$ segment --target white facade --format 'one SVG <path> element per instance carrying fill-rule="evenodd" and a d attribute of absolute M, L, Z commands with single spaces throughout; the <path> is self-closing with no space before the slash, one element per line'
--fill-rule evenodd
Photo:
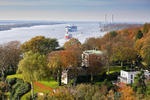
<path fill-rule="evenodd" d="M 141 72 L 140 71 L 136 71 L 126 70 L 122 70 L 121 69 L 119 78 L 121 83 L 124 83 L 129 84 L 134 83 L 134 80 L 137 74 Z M 150 79 L 150 72 L 146 70 L 144 70 L 144 74 L 146 78 L 146 79 Z"/>
<path fill-rule="evenodd" d="M 120 82 L 128 84 L 134 83 L 134 79 L 137 73 L 138 75 L 139 71 L 134 71 L 124 70 L 126 71 L 122 70 L 120 71 L 120 75 L 119 79 L 120 77 Z"/>
<path fill-rule="evenodd" d="M 67 84 L 68 84 L 68 72 L 67 71 L 63 71 L 62 74 L 61 79 L 62 83 Z"/>

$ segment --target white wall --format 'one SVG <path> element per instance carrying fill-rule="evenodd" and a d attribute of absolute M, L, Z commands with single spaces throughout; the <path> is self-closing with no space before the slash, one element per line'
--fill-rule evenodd
<path fill-rule="evenodd" d="M 121 70 L 120 76 L 127 79 L 126 83 L 125 81 L 124 83 L 125 83 L 129 84 L 134 83 L 134 79 L 137 73 L 139 73 L 139 71 L 132 71 L 130 72 Z M 133 75 L 132 79 L 131 80 L 131 75 Z M 123 81 L 122 79 L 121 82 L 124 82 Z"/>

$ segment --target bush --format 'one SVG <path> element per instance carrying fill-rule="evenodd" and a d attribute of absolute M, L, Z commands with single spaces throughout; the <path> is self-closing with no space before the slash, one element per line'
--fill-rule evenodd
<path fill-rule="evenodd" d="M 112 31 L 108 33 L 110 34 L 111 37 L 116 37 L 118 33 L 116 31 Z"/>
<path fill-rule="evenodd" d="M 117 80 L 118 76 L 119 76 L 120 72 L 113 72 L 115 73 L 111 73 L 111 74 L 107 76 L 107 80 L 111 81 L 116 80 Z"/>
<path fill-rule="evenodd" d="M 88 84 L 81 84 L 79 85 L 75 86 L 77 87 L 63 87 L 55 90 L 57 91 L 53 92 L 52 92 L 48 94 L 43 97 L 40 97 L 37 99 L 42 100 L 114 100 L 114 94 L 113 96 L 114 92 L 112 90 L 109 92 L 106 86 L 99 87 L 99 86 L 92 85 Z M 110 98 L 112 99 L 109 99 Z"/>
<path fill-rule="evenodd" d="M 15 84 L 17 79 L 18 78 L 9 78 L 11 79 L 7 79 L 6 82 L 7 84 L 11 86 Z"/>
<path fill-rule="evenodd" d="M 19 79 L 13 78 L 15 79 L 10 79 L 9 81 L 10 83 L 8 84 L 12 84 L 15 80 L 16 79 L 16 83 L 13 85 L 11 85 L 10 94 L 11 92 L 10 96 L 10 100 L 15 100 L 19 99 L 25 94 L 31 90 L 31 85 L 27 82 L 25 82 L 21 79 Z"/>
<path fill-rule="evenodd" d="M 77 79 L 77 83 L 84 83 L 82 82 L 86 83 L 89 83 L 90 81 L 90 75 L 86 75 L 88 76 L 78 76 Z"/>
<path fill-rule="evenodd" d="M 8 86 L 9 85 L 3 82 L 0 82 L 0 100 L 7 100 L 7 97 L 6 92 L 8 92 L 8 87 L 7 89 Z"/>

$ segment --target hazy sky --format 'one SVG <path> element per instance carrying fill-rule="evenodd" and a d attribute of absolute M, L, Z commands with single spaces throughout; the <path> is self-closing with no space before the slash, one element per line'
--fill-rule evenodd
<path fill-rule="evenodd" d="M 141 22 L 145 22 L 149 21 L 150 23 L 150 0 L 0 0 L 0 20 L 44 20 L 63 21 L 104 21 L 104 17 L 106 13 L 107 14 L 108 18 L 106 19 L 111 20 L 111 16 L 113 13 L 114 17 L 114 21 L 128 21 Z"/>

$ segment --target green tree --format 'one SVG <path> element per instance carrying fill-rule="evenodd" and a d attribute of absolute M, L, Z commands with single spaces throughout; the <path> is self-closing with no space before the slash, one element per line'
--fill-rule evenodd
<path fill-rule="evenodd" d="M 131 63 L 131 67 L 132 66 L 132 62 L 134 61 L 137 56 L 137 53 L 135 49 L 134 48 L 124 47 L 117 47 L 119 48 L 115 48 L 111 59 L 114 61 L 120 61 L 121 62 L 121 66 L 123 66 L 123 62 L 126 61 Z"/>
<path fill-rule="evenodd" d="M 22 72 L 22 76 L 24 80 L 31 82 L 31 84 L 32 94 L 32 98 L 33 96 L 33 84 L 32 82 L 35 81 L 41 80 L 46 78 L 50 77 L 49 74 L 49 70 L 47 66 L 47 61 L 46 56 L 39 53 L 35 53 L 31 51 L 25 53 L 23 58 L 19 63 L 18 68 L 18 72 Z"/>
<path fill-rule="evenodd" d="M 58 78 L 59 82 L 59 86 L 61 86 L 61 78 L 63 67 L 61 58 L 60 53 L 60 51 L 54 51 L 48 54 L 48 67 L 52 70 L 54 74 L 57 73 Z"/>
<path fill-rule="evenodd" d="M 133 85 L 133 90 L 138 93 L 141 94 L 145 95 L 146 91 L 147 86 L 146 88 L 145 78 L 146 80 L 144 73 L 144 72 L 142 69 L 141 72 L 137 74 L 136 78 L 135 76 L 135 81 Z"/>
<path fill-rule="evenodd" d="M 54 50 L 59 46 L 58 43 L 56 39 L 46 38 L 43 36 L 37 36 L 28 41 L 22 44 L 21 47 L 22 51 L 25 52 L 32 50 L 34 52 L 40 52 L 38 53 L 46 54 Z"/>
<path fill-rule="evenodd" d="M 136 39 L 141 39 L 143 36 L 143 34 L 141 30 L 139 30 L 136 35 Z"/>
<path fill-rule="evenodd" d="M 112 32 L 109 32 L 110 37 L 113 38 L 111 37 L 115 37 L 119 34 L 115 31 L 110 31 Z"/>

